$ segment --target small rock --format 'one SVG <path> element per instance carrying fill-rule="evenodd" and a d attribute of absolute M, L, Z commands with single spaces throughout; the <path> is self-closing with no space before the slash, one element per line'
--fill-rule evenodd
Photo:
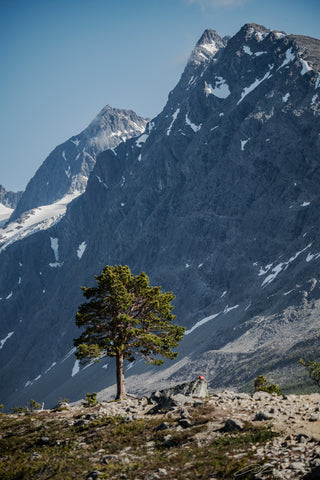
<path fill-rule="evenodd" d="M 191 418 L 191 416 L 188 411 L 187 409 L 183 408 L 180 411 L 180 419 L 186 419 Z"/>
<path fill-rule="evenodd" d="M 297 435 L 296 439 L 298 443 L 302 443 L 305 444 L 307 443 L 308 435 L 302 433 L 298 435 Z"/>
<path fill-rule="evenodd" d="M 250 399 L 250 395 L 246 393 L 237 393 L 234 398 L 237 399 L 248 400 Z"/>
<path fill-rule="evenodd" d="M 170 428 L 168 424 L 165 422 L 161 423 L 155 430 L 156 431 L 160 431 L 165 430 Z"/>
<path fill-rule="evenodd" d="M 98 414 L 88 413 L 85 418 L 87 420 L 91 421 L 97 419 L 98 416 L 96 415 Z"/>
<path fill-rule="evenodd" d="M 167 471 L 165 468 L 159 468 L 158 471 L 158 473 L 163 475 L 167 475 L 168 472 Z"/>
<path fill-rule="evenodd" d="M 81 427 L 85 425 L 86 423 L 86 421 L 82 419 L 79 420 L 74 423 L 75 428 L 76 427 Z"/>
<path fill-rule="evenodd" d="M 100 472 L 96 470 L 95 470 L 91 472 L 86 475 L 86 480 L 98 480 L 101 473 L 102 472 Z"/>
<path fill-rule="evenodd" d="M 305 471 L 305 467 L 304 463 L 300 462 L 293 462 L 289 465 L 289 469 L 301 472 L 303 472 Z"/>
<path fill-rule="evenodd" d="M 58 402 L 54 408 L 55 409 L 66 409 L 66 410 L 71 408 L 68 402 L 64 401 L 65 400 L 62 400 L 58 401 Z"/>
<path fill-rule="evenodd" d="M 264 421 L 268 420 L 272 418 L 273 417 L 266 412 L 258 412 L 255 416 L 254 420 L 257 421 Z"/>
<path fill-rule="evenodd" d="M 188 428 L 192 427 L 192 423 L 187 419 L 180 419 L 179 422 L 178 422 L 180 426 L 184 428 Z"/>
<path fill-rule="evenodd" d="M 261 400 L 270 401 L 272 397 L 269 393 L 261 391 L 258 391 L 254 393 L 252 397 L 254 401 L 255 400 Z"/>
<path fill-rule="evenodd" d="M 273 469 L 272 472 L 272 478 L 275 479 L 283 479 L 285 478 L 281 472 L 279 470 Z"/>
<path fill-rule="evenodd" d="M 319 415 L 315 414 L 313 414 L 309 417 L 308 421 L 309 419 L 309 422 L 315 422 L 319 420 Z"/>
<path fill-rule="evenodd" d="M 42 455 L 37 452 L 33 452 L 29 458 L 29 460 L 32 460 L 42 458 Z"/>
<path fill-rule="evenodd" d="M 306 474 L 303 478 L 303 480 L 319 480 L 320 478 L 320 467 L 317 466 L 310 472 Z"/>
<path fill-rule="evenodd" d="M 244 424 L 239 420 L 227 419 L 227 420 L 224 427 L 223 426 L 223 431 L 229 432 L 243 430 L 244 426 Z"/>
<path fill-rule="evenodd" d="M 50 442 L 50 438 L 45 436 L 43 437 L 41 437 L 39 441 L 39 444 L 42 445 L 48 445 Z"/>

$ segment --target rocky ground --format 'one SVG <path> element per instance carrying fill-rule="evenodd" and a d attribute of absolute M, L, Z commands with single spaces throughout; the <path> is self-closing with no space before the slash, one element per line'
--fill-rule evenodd
<path fill-rule="evenodd" d="M 182 480 L 223 478 L 228 479 L 320 479 L 320 394 L 279 396 L 258 391 L 252 395 L 232 392 L 212 393 L 204 397 L 169 391 L 157 393 L 148 398 L 131 398 L 118 402 L 103 402 L 96 405 L 69 405 L 63 402 L 55 410 L 37 411 L 16 415 L 1 414 L 0 454 L 1 458 L 0 478 L 6 480 L 35 478 L 40 479 L 113 479 L 152 480 L 164 478 Z"/>

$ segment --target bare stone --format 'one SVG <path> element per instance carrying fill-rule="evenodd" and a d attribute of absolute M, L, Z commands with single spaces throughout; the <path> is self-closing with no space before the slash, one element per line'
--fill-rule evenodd
<path fill-rule="evenodd" d="M 223 431 L 230 432 L 234 431 L 238 431 L 243 430 L 244 426 L 242 422 L 239 420 L 227 419 L 227 420 L 224 427 L 223 426 Z"/>
<path fill-rule="evenodd" d="M 259 412 L 255 415 L 254 421 L 255 420 L 256 421 L 263 421 L 268 420 L 273 417 L 266 412 L 261 412 L 263 411 Z"/>

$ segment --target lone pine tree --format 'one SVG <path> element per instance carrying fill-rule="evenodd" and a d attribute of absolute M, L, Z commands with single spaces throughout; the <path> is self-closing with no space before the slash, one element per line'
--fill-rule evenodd
<path fill-rule="evenodd" d="M 76 355 L 78 359 L 88 361 L 108 356 L 116 358 L 117 399 L 123 399 L 126 395 L 124 376 L 124 360 L 134 361 L 136 355 L 141 356 L 150 364 L 160 365 L 164 362 L 158 356 L 174 359 L 178 354 L 171 349 L 176 348 L 184 335 L 185 328 L 172 323 L 175 317 L 171 312 L 173 308 L 171 303 L 175 297 L 171 292 L 162 292 L 159 286 L 149 286 L 149 277 L 143 272 L 135 277 L 127 266 L 105 266 L 99 276 L 95 276 L 98 285 L 92 288 L 82 287 L 83 294 L 89 301 L 80 306 L 76 315 L 76 323 L 78 327 L 86 327 L 80 337 L 74 340 L 74 344 L 77 348 Z"/>

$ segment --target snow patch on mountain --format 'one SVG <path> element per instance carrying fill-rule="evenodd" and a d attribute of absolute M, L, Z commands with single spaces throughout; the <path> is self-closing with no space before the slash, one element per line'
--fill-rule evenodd
<path fill-rule="evenodd" d="M 0 340 L 0 349 L 2 349 L 7 340 L 14 334 L 14 331 L 10 332 L 9 332 L 7 336 L 4 339 Z"/>
<path fill-rule="evenodd" d="M 148 134 L 142 134 L 136 141 L 136 143 L 137 147 L 141 148 L 142 146 L 142 144 L 144 144 L 149 136 Z"/>
<path fill-rule="evenodd" d="M 78 372 L 79 374 L 80 368 L 80 360 L 76 359 L 71 374 L 72 377 L 76 375 Z"/>
<path fill-rule="evenodd" d="M 13 211 L 13 209 L 7 207 L 1 203 L 0 204 L 0 227 L 6 223 L 6 222 L 10 217 Z"/>
<path fill-rule="evenodd" d="M 244 54 L 245 53 L 251 56 L 253 55 L 253 53 L 250 48 L 249 46 L 245 45 L 243 47 Z"/>
<path fill-rule="evenodd" d="M 38 231 L 47 229 L 62 219 L 66 212 L 68 204 L 81 194 L 78 190 L 73 193 L 66 195 L 55 203 L 38 207 L 25 213 L 17 220 L 9 223 L 4 227 L 0 229 L 0 252 L 4 250 L 11 244 L 35 233 Z"/>
<path fill-rule="evenodd" d="M 320 253 L 316 253 L 314 254 L 308 253 L 307 257 L 306 258 L 306 262 L 311 262 L 309 261 L 315 260 L 319 258 L 320 258 Z"/>
<path fill-rule="evenodd" d="M 286 36 L 285 33 L 280 32 L 276 31 L 273 31 L 274 36 L 278 39 L 282 38 Z"/>
<path fill-rule="evenodd" d="M 209 316 L 208 316 L 199 321 L 191 327 L 191 329 L 185 331 L 185 335 L 189 335 L 191 333 L 196 329 L 203 325 L 209 321 L 212 320 L 217 317 L 222 313 L 220 312 L 217 313 Z"/>
<path fill-rule="evenodd" d="M 173 113 L 172 117 L 172 121 L 168 129 L 167 130 L 167 136 L 169 136 L 171 132 L 172 127 L 178 116 L 180 111 L 180 108 L 176 108 L 178 109 Z"/>
<path fill-rule="evenodd" d="M 46 374 L 55 366 L 57 362 L 53 362 L 45 371 L 44 373 Z"/>
<path fill-rule="evenodd" d="M 214 55 L 219 49 L 216 44 L 217 43 L 214 42 L 210 43 L 202 44 L 201 47 L 205 49 L 207 51 L 212 55 Z"/>
<path fill-rule="evenodd" d="M 199 131 L 201 128 L 202 124 L 198 125 L 196 125 L 193 123 L 191 121 L 188 116 L 188 112 L 185 117 L 185 121 L 188 126 L 190 126 L 190 127 L 195 133 Z"/>
<path fill-rule="evenodd" d="M 256 79 L 252 84 L 247 87 L 246 86 L 241 94 L 241 97 L 239 101 L 238 100 L 237 105 L 239 105 L 245 97 L 259 86 L 262 82 L 266 80 L 272 76 L 272 75 L 269 70 L 263 77 L 262 79 Z"/>
<path fill-rule="evenodd" d="M 296 253 L 296 254 L 289 258 L 289 260 L 278 264 L 273 268 L 272 269 L 271 273 L 265 278 L 261 285 L 263 287 L 269 284 L 277 277 L 279 273 L 287 269 L 290 264 L 291 263 L 302 253 L 311 247 L 311 243 L 308 245 L 303 249 L 297 252 Z"/>
<path fill-rule="evenodd" d="M 87 245 L 85 241 L 83 242 L 79 245 L 79 246 L 77 250 L 77 255 L 79 259 L 81 259 L 86 249 Z"/>
<path fill-rule="evenodd" d="M 211 94 L 217 97 L 217 98 L 224 99 L 228 97 L 231 93 L 228 85 L 223 77 L 217 76 L 215 79 L 215 83 L 213 88 L 211 84 L 208 84 L 205 81 L 205 92 L 207 96 Z"/>
<path fill-rule="evenodd" d="M 300 59 L 300 62 L 302 66 L 301 73 L 300 71 L 301 75 L 305 75 L 308 72 L 312 70 L 312 69 L 309 65 L 307 61 L 303 59 Z"/>
<path fill-rule="evenodd" d="M 54 263 L 49 263 L 49 266 L 54 268 L 63 266 L 63 262 L 59 262 L 59 242 L 58 238 L 54 238 L 50 237 L 50 241 L 51 247 L 54 253 L 55 261 Z"/>
<path fill-rule="evenodd" d="M 286 51 L 285 56 L 285 58 L 282 63 L 278 68 L 277 71 L 291 62 L 295 60 L 295 54 L 292 47 L 291 47 Z"/>
<path fill-rule="evenodd" d="M 244 151 L 245 149 L 245 145 L 249 142 L 250 138 L 249 138 L 245 140 L 241 140 L 240 143 L 241 141 L 241 151 Z"/>

